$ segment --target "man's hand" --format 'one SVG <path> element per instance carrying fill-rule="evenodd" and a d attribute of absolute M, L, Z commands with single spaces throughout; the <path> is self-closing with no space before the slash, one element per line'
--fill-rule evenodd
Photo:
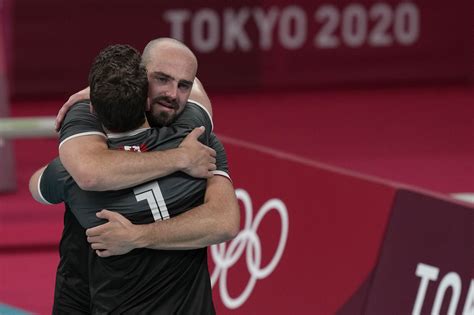
<path fill-rule="evenodd" d="M 70 96 L 69 98 L 63 105 L 59 111 L 56 118 L 55 123 L 55 127 L 56 131 L 59 131 L 63 120 L 68 110 L 76 103 L 82 100 L 89 99 L 90 97 L 90 89 L 91 88 L 87 87 L 86 88 Z"/>
<path fill-rule="evenodd" d="M 208 178 L 213 176 L 212 171 L 216 170 L 216 152 L 211 148 L 200 143 L 198 139 L 204 131 L 204 127 L 200 127 L 194 129 L 182 142 L 179 147 L 180 148 L 185 159 L 185 166 L 182 171 L 191 176 L 199 178 Z"/>
<path fill-rule="evenodd" d="M 104 209 L 96 214 L 97 217 L 108 220 L 108 222 L 99 226 L 92 228 L 86 229 L 87 240 L 91 245 L 92 249 L 96 250 L 97 255 L 101 257 L 106 257 L 125 254 L 138 247 L 136 243 L 139 236 L 140 230 L 121 214 Z"/>

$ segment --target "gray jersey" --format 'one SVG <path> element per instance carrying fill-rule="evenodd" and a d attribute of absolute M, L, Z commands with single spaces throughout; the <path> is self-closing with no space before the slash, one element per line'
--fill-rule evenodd
<path fill-rule="evenodd" d="M 119 212 L 134 223 L 150 223 L 157 220 L 164 220 L 181 213 L 202 203 L 207 180 L 194 178 L 184 173 L 180 172 L 131 188 L 116 191 L 94 192 L 81 190 L 70 176 L 56 177 L 55 172 L 60 174 L 61 170 L 47 169 L 43 176 L 46 180 L 42 181 L 41 191 L 47 201 L 53 203 L 63 201 L 67 202 L 81 225 L 86 228 L 92 227 L 102 223 L 94 214 L 102 209 L 107 209 Z M 141 129 L 128 133 L 108 135 L 108 143 L 110 148 L 139 152 L 164 150 L 177 147 L 188 133 L 195 127 L 206 126 L 206 131 L 199 140 L 205 144 L 219 146 L 220 144 L 211 132 L 212 126 L 210 118 L 203 108 L 193 103 L 189 103 L 177 120 L 171 127 Z M 81 104 L 75 106 L 65 122 L 65 132 L 61 132 L 61 144 L 74 137 L 85 134 L 102 134 L 101 130 L 98 125 L 94 125 L 96 119 L 89 111 L 87 105 Z M 217 173 L 222 174 L 228 174 L 225 152 L 219 149 Z M 62 185 L 54 182 L 55 176 Z M 93 126 L 93 128 L 84 128 L 85 125 Z M 57 169 L 61 165 L 52 165 Z M 76 123 L 80 120 L 82 127 Z"/>
<path fill-rule="evenodd" d="M 182 251 L 163 251 L 143 249 L 137 249 L 126 255 L 101 259 L 94 254 L 88 253 L 89 276 L 92 312 L 168 313 L 185 313 L 192 312 L 213 313 L 212 299 L 207 266 L 206 249 Z M 102 223 L 94 214 L 104 208 L 119 212 L 132 221 L 139 224 L 168 219 L 202 203 L 206 186 L 206 180 L 193 178 L 180 172 L 144 184 L 133 188 L 106 192 L 89 192 L 81 190 L 57 160 L 50 164 L 43 174 L 40 185 L 41 192 L 45 200 L 52 203 L 66 201 L 82 226 L 88 228 Z M 203 143 L 217 146 L 219 174 L 227 174 L 227 163 L 222 146 L 211 132 L 212 125 L 209 116 L 201 107 L 194 104 L 188 104 L 176 122 L 170 127 L 158 129 L 145 129 L 125 134 L 109 134 L 108 143 L 111 148 L 141 152 L 167 149 L 176 147 L 193 128 L 202 125 L 206 127 L 206 132 L 201 139 Z M 68 114 L 61 135 L 61 144 L 75 136 L 83 134 L 103 134 L 94 115 L 90 114 L 88 106 L 84 104 L 73 107 L 74 111 Z M 151 297 L 144 300 L 144 296 Z"/>

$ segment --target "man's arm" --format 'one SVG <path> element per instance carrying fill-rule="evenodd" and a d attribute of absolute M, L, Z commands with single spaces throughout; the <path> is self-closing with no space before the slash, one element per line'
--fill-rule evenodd
<path fill-rule="evenodd" d="M 109 220 L 107 223 L 87 230 L 86 233 L 92 248 L 97 250 L 97 254 L 102 257 L 125 254 L 135 248 L 141 248 L 177 250 L 200 248 L 232 239 L 238 233 L 240 226 L 240 212 L 233 185 L 228 178 L 221 176 L 214 176 L 208 180 L 204 204 L 168 220 L 142 225 L 135 225 L 118 213 L 106 210 L 99 212 L 98 217 Z"/>
<path fill-rule="evenodd" d="M 116 190 L 135 186 L 156 178 L 162 177 L 177 171 L 182 171 L 193 177 L 208 178 L 212 176 L 212 171 L 216 169 L 215 162 L 215 151 L 199 142 L 197 138 L 204 132 L 200 129 L 195 129 L 186 137 L 178 148 L 165 151 L 136 154 L 129 152 L 112 151 L 108 149 L 105 139 L 98 135 L 85 135 L 75 138 L 71 137 L 60 146 L 59 153 L 62 162 L 81 189 L 88 190 L 100 191 L 107 190 Z M 204 106 L 211 116 L 212 114 L 211 103 L 200 81 L 196 78 L 191 94 L 193 98 Z M 61 124 L 65 113 L 77 100 L 89 97 L 89 89 L 87 88 L 70 97 L 58 113 L 57 126 Z M 95 128 L 94 119 L 90 114 L 88 118 L 88 127 Z M 66 122 L 62 130 L 74 129 Z M 88 129 L 87 131 L 98 131 L 95 129 Z"/>
<path fill-rule="evenodd" d="M 43 198 L 43 197 L 40 191 L 39 186 L 40 180 L 43 173 L 46 168 L 46 166 L 44 166 L 36 171 L 31 177 L 29 183 L 29 189 L 33 199 L 40 203 L 47 204 L 49 203 Z"/>
<path fill-rule="evenodd" d="M 74 138 L 67 141 L 60 146 L 59 153 L 62 163 L 80 187 L 85 190 L 94 190 L 98 191 L 109 190 L 116 190 L 131 187 L 148 181 L 155 178 L 162 177 L 177 171 L 182 171 L 194 177 L 211 177 L 215 166 L 215 151 L 199 142 L 197 138 L 203 133 L 203 129 L 197 127 L 186 137 L 178 148 L 164 151 L 139 153 L 109 150 L 103 137 L 96 135 L 90 135 Z"/>
<path fill-rule="evenodd" d="M 57 132 L 59 132 L 61 127 L 61 125 L 66 115 L 66 114 L 73 105 L 81 101 L 88 99 L 90 99 L 90 87 L 88 86 L 82 90 L 70 96 L 67 101 L 63 104 L 58 113 L 55 120 L 55 128 Z"/>
<path fill-rule="evenodd" d="M 197 102 L 203 105 L 208 112 L 211 117 L 212 117 L 212 105 L 210 99 L 205 91 L 205 90 L 200 80 L 196 77 L 195 78 L 191 92 L 189 98 L 189 100 Z"/>
<path fill-rule="evenodd" d="M 29 185 L 29 189 L 32 196 L 37 202 L 45 204 L 55 204 L 63 202 L 66 182 L 70 177 L 58 158 L 56 158 L 47 165 L 37 170 L 30 178 Z"/>

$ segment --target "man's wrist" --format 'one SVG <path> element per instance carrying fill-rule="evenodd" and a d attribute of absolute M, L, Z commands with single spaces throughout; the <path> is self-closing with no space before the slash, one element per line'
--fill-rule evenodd
<path fill-rule="evenodd" d="M 149 224 L 137 225 L 134 225 L 135 232 L 134 233 L 136 236 L 133 243 L 134 244 L 134 248 L 148 248 L 152 243 L 153 242 L 152 237 L 152 227 L 153 223 Z"/>
<path fill-rule="evenodd" d="M 185 172 L 185 171 L 189 170 L 190 166 L 190 160 L 188 156 L 188 153 L 186 149 L 182 147 L 177 147 L 179 148 L 173 149 L 173 153 L 172 158 L 177 170 Z"/>

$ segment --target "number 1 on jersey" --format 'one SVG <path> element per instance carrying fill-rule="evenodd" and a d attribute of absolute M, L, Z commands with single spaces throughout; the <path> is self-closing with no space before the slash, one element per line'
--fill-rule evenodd
<path fill-rule="evenodd" d="M 135 196 L 137 201 L 141 201 L 145 200 L 147 201 L 155 221 L 169 219 L 169 213 L 166 205 L 160 188 L 157 182 L 153 182 L 148 184 L 140 186 L 134 189 Z"/>

